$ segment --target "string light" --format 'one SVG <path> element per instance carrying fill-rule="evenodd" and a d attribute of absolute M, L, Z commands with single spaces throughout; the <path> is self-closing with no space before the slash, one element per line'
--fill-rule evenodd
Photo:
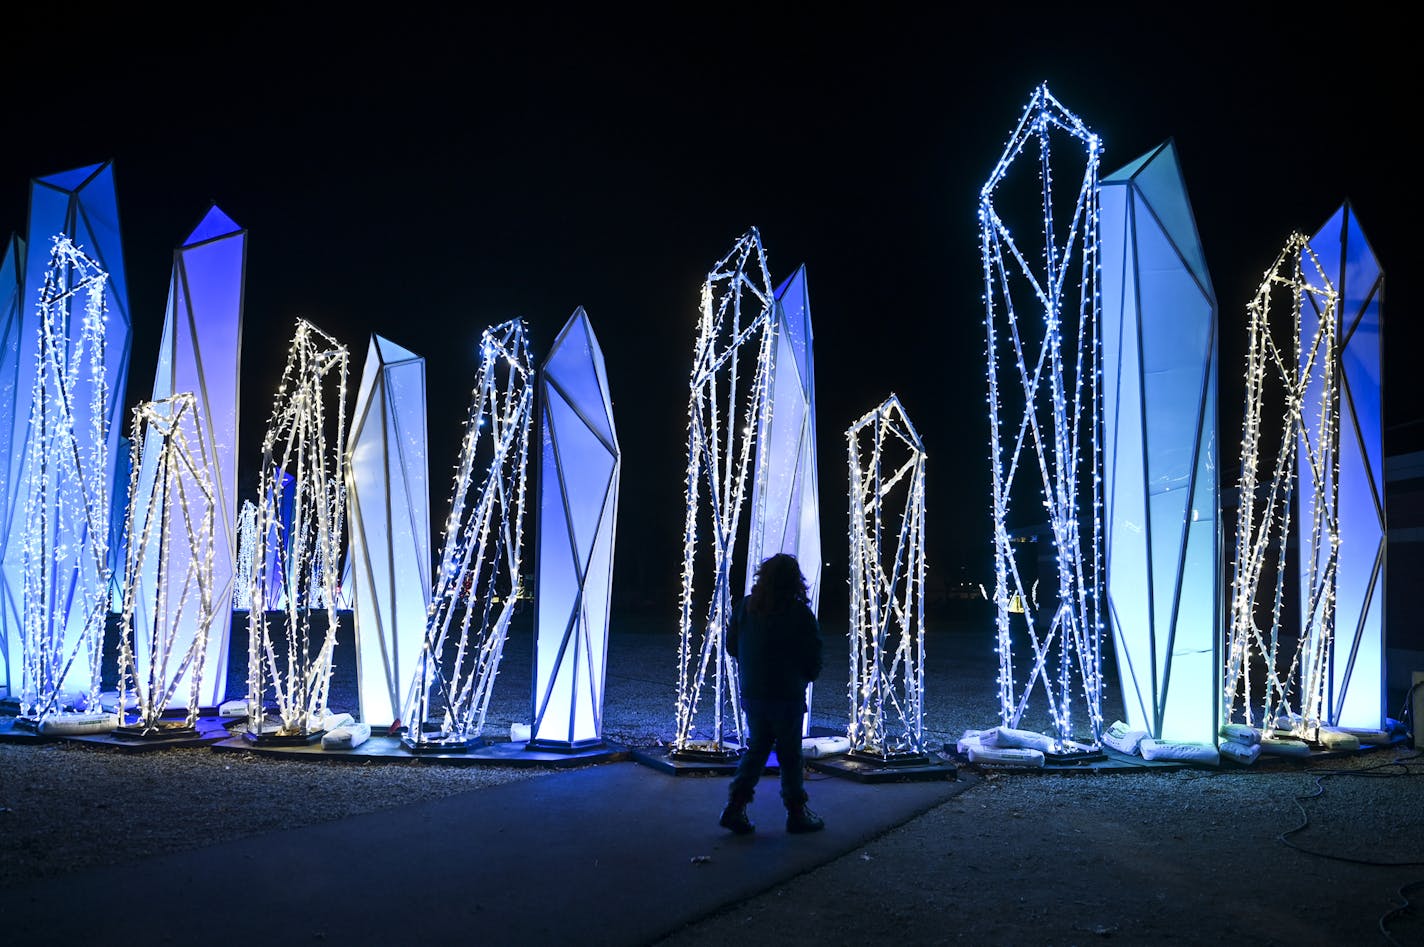
<path fill-rule="evenodd" d="M 450 512 L 445 525 L 442 552 L 406 719 L 410 721 L 404 743 L 414 752 L 464 749 L 481 741 L 486 713 L 511 621 L 521 593 L 523 521 L 526 499 L 528 446 L 532 413 L 533 381 L 525 321 L 516 319 L 485 330 L 482 336 L 479 367 L 454 478 Z M 474 471 L 479 463 L 486 464 L 484 476 L 477 480 Z"/>
<path fill-rule="evenodd" d="M 248 600 L 256 606 L 275 577 L 282 591 L 284 620 L 279 637 L 266 608 L 253 608 L 249 615 L 249 644 L 247 736 L 252 740 L 307 741 L 320 736 L 326 711 L 337 629 L 335 574 L 322 565 L 336 560 L 342 539 L 345 497 L 342 467 L 348 363 L 347 348 L 305 320 L 298 320 L 265 434 L 258 487 L 257 535 L 282 537 L 274 557 L 262 556 L 253 567 Z M 280 522 L 281 488 L 289 477 L 294 487 L 290 524 Z M 312 613 L 324 609 L 327 622 L 318 647 L 312 650 Z M 280 725 L 270 727 L 263 704 L 270 687 Z M 327 426 L 335 426 L 334 439 L 328 442 Z"/>
<path fill-rule="evenodd" d="M 195 395 L 186 391 L 161 400 L 142 403 L 133 409 L 124 593 L 118 660 L 119 727 L 142 736 L 161 735 L 177 729 L 162 719 L 187 677 L 185 730 L 197 725 L 210 626 L 215 613 L 214 577 L 216 500 L 209 460 L 201 437 Z M 181 644 L 186 631 L 192 632 L 185 649 Z"/>
<path fill-rule="evenodd" d="M 1000 715 L 1003 725 L 1017 728 L 1034 692 L 1041 690 L 1060 746 L 1073 739 L 1071 704 L 1077 690 L 1085 700 L 1094 746 L 1102 733 L 1101 621 L 1099 612 L 1101 561 L 1101 470 L 1098 311 L 1098 166 L 1102 148 L 1099 138 L 1052 96 L 1045 83 L 1034 92 L 980 196 L 979 216 L 986 316 L 996 604 Z M 1021 463 L 1038 465 L 1038 493 L 1046 513 L 1056 555 L 1056 603 L 1041 635 L 1037 623 L 1038 605 L 1028 593 L 1013 554 L 1008 524 L 1015 503 Z M 1037 145 L 1043 255 L 1036 268 L 1017 244 L 997 210 L 995 197 L 1010 167 Z M 1051 139 L 1062 132 L 1080 147 L 1086 160 L 1081 182 L 1067 222 L 1055 220 Z M 1022 626 L 1032 649 L 1030 666 L 1021 680 L 1012 652 L 1014 602 L 1022 602 Z M 1016 296 L 1042 315 L 1041 330 L 1015 307 Z M 1022 413 L 1015 421 L 1005 403 L 1014 387 L 1022 396 Z M 1074 273 L 1078 280 L 1076 305 L 1069 286 Z M 1079 521 L 1092 521 L 1085 537 Z M 1000 348 L 1011 365 L 1000 365 Z"/>
<path fill-rule="evenodd" d="M 238 533 L 236 567 L 236 574 L 234 582 L 232 608 L 236 611 L 247 611 L 252 607 L 253 593 L 252 583 L 257 545 L 257 506 L 250 500 L 243 500 L 241 506 L 238 519 Z"/>
<path fill-rule="evenodd" d="M 690 381 L 688 455 L 680 615 L 679 663 L 674 756 L 734 758 L 744 740 L 735 664 L 725 650 L 725 635 L 732 608 L 731 574 L 757 432 L 770 423 L 769 384 L 776 330 L 773 314 L 774 300 L 760 235 L 754 227 L 739 238 L 732 250 L 713 267 L 702 286 L 700 316 Z M 709 521 L 712 567 L 705 589 L 698 585 L 696 553 L 704 511 Z M 711 724 L 698 720 L 708 674 L 712 677 Z M 756 357 L 749 381 L 741 377 L 742 351 L 755 347 Z M 695 620 L 700 598 L 705 604 L 706 620 Z M 701 508 L 703 483 L 707 487 L 707 510 Z M 753 305 L 743 313 L 744 295 Z M 734 741 L 725 739 L 730 727 Z"/>
<path fill-rule="evenodd" d="M 925 454 L 921 440 L 895 394 L 847 429 L 849 479 L 850 614 L 852 634 L 849 686 L 851 710 L 848 734 L 852 753 L 882 760 L 924 755 L 923 728 L 924 659 L 925 501 Z"/>
<path fill-rule="evenodd" d="M 104 357 L 108 274 L 63 234 L 55 234 L 38 306 L 38 342 L 28 433 L 26 477 L 28 486 L 23 535 L 23 666 L 19 720 L 37 725 L 68 712 L 90 713 L 100 711 L 100 658 L 110 582 L 109 541 L 108 384 Z M 83 690 L 65 688 L 72 669 L 80 660 L 87 675 Z M 74 339 L 71 306 L 77 298 L 84 302 Z"/>
<path fill-rule="evenodd" d="M 1314 738 L 1326 720 L 1330 654 L 1333 645 L 1339 541 L 1338 500 L 1339 457 L 1338 296 L 1304 234 L 1292 233 L 1248 306 L 1249 335 L 1231 616 L 1223 696 L 1225 721 L 1258 725 L 1252 703 L 1259 694 L 1261 727 L 1285 730 L 1300 738 Z M 1303 522 L 1300 532 L 1301 611 L 1298 637 L 1282 634 L 1287 549 L 1291 538 L 1292 499 L 1298 488 Z M 1262 444 L 1263 414 L 1273 403 L 1282 411 L 1280 444 L 1273 458 Z M 1291 347 L 1283 348 L 1273 335 L 1272 302 L 1283 296 L 1290 313 Z M 1269 481 L 1261 483 L 1268 463 Z"/>

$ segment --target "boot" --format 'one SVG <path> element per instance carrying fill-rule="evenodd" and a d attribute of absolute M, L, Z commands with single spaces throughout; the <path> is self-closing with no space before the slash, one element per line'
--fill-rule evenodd
<path fill-rule="evenodd" d="M 749 819 L 745 808 L 750 800 L 746 795 L 735 793 L 729 796 L 729 801 L 722 811 L 719 820 L 719 825 L 738 835 L 745 835 L 754 832 L 755 826 Z"/>
<path fill-rule="evenodd" d="M 787 806 L 786 832 L 796 834 L 801 834 L 819 831 L 825 828 L 824 821 L 803 803 Z"/>

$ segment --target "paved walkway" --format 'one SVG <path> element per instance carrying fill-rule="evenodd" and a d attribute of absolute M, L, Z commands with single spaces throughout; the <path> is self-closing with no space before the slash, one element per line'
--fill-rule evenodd
<path fill-rule="evenodd" d="M 764 780 L 749 811 L 758 828 L 752 836 L 733 837 L 715 824 L 729 783 L 726 777 L 674 776 L 635 762 L 615 762 L 295 829 L 0 890 L 0 926 L 11 943 L 86 943 L 115 938 L 146 944 L 395 944 L 438 943 L 637 945 L 649 943 L 693 921 L 853 851 L 869 840 L 943 802 L 976 780 L 961 770 L 958 779 L 874 784 L 818 774 L 807 780 L 812 808 L 826 819 L 828 830 L 813 835 L 787 835 L 774 777 Z"/>

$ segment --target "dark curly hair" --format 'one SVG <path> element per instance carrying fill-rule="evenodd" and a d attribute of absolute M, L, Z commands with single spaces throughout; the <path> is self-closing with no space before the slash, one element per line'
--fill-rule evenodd
<path fill-rule="evenodd" d="M 796 557 L 786 553 L 778 553 L 767 558 L 757 568 L 747 607 L 749 612 L 756 614 L 766 614 L 783 609 L 793 602 L 809 605 L 809 596 L 807 584 Z"/>

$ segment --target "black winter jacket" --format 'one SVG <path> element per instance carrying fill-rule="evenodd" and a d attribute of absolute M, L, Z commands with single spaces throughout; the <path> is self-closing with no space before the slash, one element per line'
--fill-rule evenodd
<path fill-rule="evenodd" d="M 814 613 L 804 603 L 794 602 L 780 610 L 762 615 L 753 614 L 747 609 L 748 599 L 744 598 L 735 608 L 729 624 L 725 645 L 727 652 L 737 659 L 742 697 L 747 700 L 804 700 L 806 685 L 817 678 L 822 668 L 822 646 L 819 625 Z"/>

